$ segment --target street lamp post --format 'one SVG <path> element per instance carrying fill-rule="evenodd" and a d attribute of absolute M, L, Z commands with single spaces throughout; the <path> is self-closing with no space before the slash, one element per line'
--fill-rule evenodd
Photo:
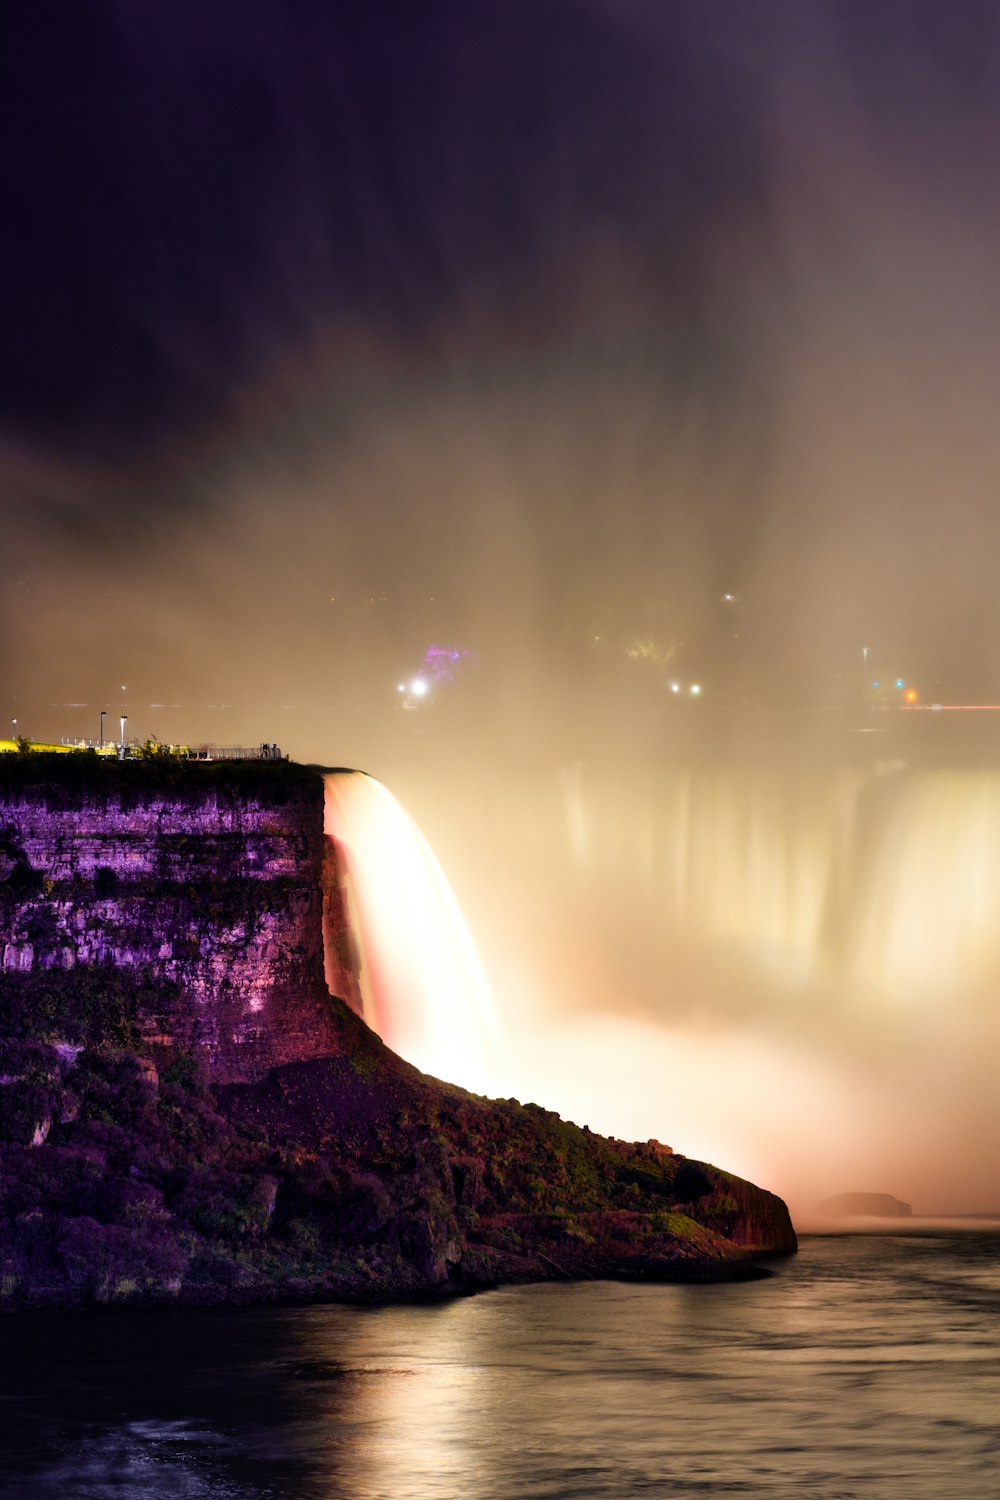
<path fill-rule="evenodd" d="M 100 747 L 103 751 L 104 737 L 104 722 L 107 711 L 102 710 L 100 713 Z"/>

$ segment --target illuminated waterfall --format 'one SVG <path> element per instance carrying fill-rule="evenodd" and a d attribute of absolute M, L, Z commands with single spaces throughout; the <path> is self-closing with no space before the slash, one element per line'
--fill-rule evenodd
<path fill-rule="evenodd" d="M 801 1210 L 844 1186 L 887 1186 L 908 1200 L 952 1209 L 997 1207 L 989 1190 L 1000 1134 L 993 1071 L 1000 1025 L 1000 770 L 893 765 L 568 767 L 486 780 L 470 770 L 405 794 L 459 875 L 488 966 L 504 1041 L 469 931 L 428 844 L 385 786 L 357 772 L 328 777 L 326 827 L 337 843 L 341 901 L 358 946 L 333 985 L 393 1048 L 420 1068 L 473 1089 L 533 1099 L 606 1133 L 663 1140 L 773 1186 Z"/>
<path fill-rule="evenodd" d="M 780 982 L 818 982 L 901 1006 L 924 996 L 946 992 L 955 1000 L 990 978 L 1000 978 L 1000 771 L 893 768 L 877 771 L 846 767 L 795 773 L 739 768 L 662 770 L 649 786 L 564 775 L 559 793 L 563 812 L 562 861 L 584 883 L 621 892 L 676 952 L 677 945 L 729 957 L 750 976 L 755 972 Z"/>
<path fill-rule="evenodd" d="M 353 966 L 363 1018 L 391 1048 L 423 1071 L 479 1092 L 490 1092 L 498 1033 L 489 989 L 473 941 L 452 890 L 427 841 L 394 796 L 378 780 L 359 772 L 335 772 L 326 776 L 325 832 L 335 840 L 341 888 L 356 949 Z"/>
<path fill-rule="evenodd" d="M 901 1001 L 947 994 L 952 1004 L 960 1004 L 1000 980 L 1000 773 L 990 770 L 938 771 L 920 773 L 903 779 L 881 816 L 861 871 L 847 957 L 849 977 Z"/>
<path fill-rule="evenodd" d="M 1000 1028 L 1000 769 L 861 761 L 845 763 L 574 764 L 482 773 L 477 767 L 406 788 L 408 800 L 458 876 L 486 963 L 505 1037 L 503 1092 L 534 1100 L 605 1133 L 659 1139 L 772 1186 L 804 1211 L 828 1191 L 884 1184 L 916 1205 L 992 1210 L 1000 1125 L 994 1076 Z"/>

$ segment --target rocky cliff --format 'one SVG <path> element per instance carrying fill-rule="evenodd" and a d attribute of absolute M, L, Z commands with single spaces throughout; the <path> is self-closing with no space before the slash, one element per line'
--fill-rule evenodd
<path fill-rule="evenodd" d="M 294 766 L 216 767 L 97 762 L 95 757 L 5 756 L 0 781 L 0 971 L 9 976 L 80 970 L 91 976 L 113 971 L 146 993 L 138 1025 L 149 1054 L 163 1063 L 176 1048 L 202 1056 L 217 1083 L 253 1080 L 278 1064 L 331 1050 L 322 938 L 322 785 L 319 777 Z"/>
<path fill-rule="evenodd" d="M 350 931 L 336 905 L 335 852 L 323 844 L 322 777 L 306 768 L 109 764 L 82 756 L 0 756 L 0 1307 L 145 1299 L 240 1300 L 276 1297 L 382 1297 L 546 1277 L 611 1275 L 669 1279 L 724 1279 L 754 1273 L 753 1255 L 794 1250 L 795 1238 L 784 1203 L 768 1193 L 661 1145 L 604 1140 L 535 1105 L 485 1100 L 422 1075 L 391 1052 L 324 983 L 324 902 L 328 975 L 349 968 Z"/>

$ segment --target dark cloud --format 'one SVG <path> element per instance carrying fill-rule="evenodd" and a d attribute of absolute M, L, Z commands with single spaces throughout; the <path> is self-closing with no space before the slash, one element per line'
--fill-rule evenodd
<path fill-rule="evenodd" d="M 766 163 L 731 60 L 698 70 L 698 27 L 684 6 L 653 54 L 625 27 L 580 3 L 394 4 L 196 4 L 82 0 L 77 6 L 8 7 L 1 63 L 4 327 L 0 400 L 9 432 L 70 451 L 107 456 L 214 417 L 286 352 L 308 347 L 326 326 L 423 353 L 466 319 L 528 335 L 577 315 L 565 287 L 593 241 L 623 243 L 654 296 L 648 315 L 665 308 L 703 317 L 705 242 L 763 192 Z"/>
<path fill-rule="evenodd" d="M 5 608 L 19 577 L 50 577 L 56 600 L 89 593 L 89 569 L 115 573 L 115 617 L 142 615 L 152 677 L 172 656 L 164 568 L 204 577 L 200 608 L 215 631 L 215 599 L 247 614 L 235 635 L 263 651 L 254 601 L 262 590 L 287 600 L 282 626 L 308 686 L 310 647 L 334 570 L 343 596 L 389 595 L 393 624 L 353 621 L 357 695 L 427 628 L 488 641 L 519 694 L 526 676 L 606 681 L 581 642 L 655 637 L 751 700 L 809 696 L 870 640 L 931 682 L 990 692 L 989 651 L 966 648 L 1000 630 L 983 546 L 998 458 L 983 397 L 996 378 L 995 179 L 998 113 L 995 7 L 970 0 L 959 22 L 935 0 L 741 5 L 732 0 L 582 0 L 337 4 L 82 2 L 6 8 L 0 57 L 0 195 L 7 208 L 0 250 L 0 466 L 7 531 Z M 58 652 L 71 676 L 110 649 L 111 629 L 94 622 Z M 734 587 L 741 597 L 740 647 L 726 646 L 717 601 Z M 267 505 L 284 519 L 266 554 L 251 549 Z M 249 709 L 253 673 L 233 664 Z M 18 656 L 47 652 L 18 637 Z"/>

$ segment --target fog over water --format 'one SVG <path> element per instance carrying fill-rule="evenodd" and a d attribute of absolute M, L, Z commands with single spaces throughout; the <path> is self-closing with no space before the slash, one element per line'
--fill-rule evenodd
<path fill-rule="evenodd" d="M 89 0 L 52 29 L 34 6 L 6 17 L 0 63 L 4 342 L 0 355 L 0 713 L 34 736 L 97 735 L 100 709 L 168 742 L 278 743 L 297 758 L 370 770 L 404 799 L 439 855 L 481 944 L 505 1038 L 509 1088 L 616 1134 L 652 1135 L 752 1175 L 805 1206 L 826 1190 L 878 1188 L 940 1210 L 997 1208 L 989 1171 L 1000 1133 L 987 1062 L 997 1040 L 996 857 L 1000 731 L 923 707 L 1000 701 L 1000 606 L 995 588 L 1000 207 L 1000 20 L 992 2 L 817 0 L 807 7 L 722 0 L 439 3 L 403 14 L 392 4 L 148 6 Z M 424 700 L 410 692 L 431 644 L 463 653 Z M 898 678 L 922 705 L 901 729 Z"/>

